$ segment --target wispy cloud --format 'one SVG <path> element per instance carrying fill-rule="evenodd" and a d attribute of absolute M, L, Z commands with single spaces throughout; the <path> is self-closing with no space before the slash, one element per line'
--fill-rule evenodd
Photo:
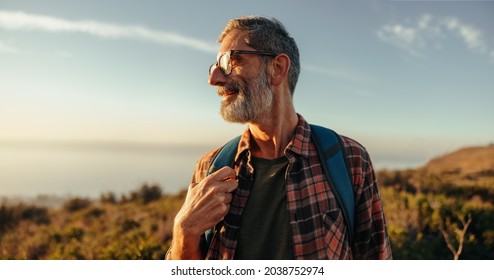
<path fill-rule="evenodd" d="M 217 45 L 210 42 L 180 34 L 151 29 L 137 25 L 123 25 L 111 23 L 88 20 L 75 21 L 59 18 L 41 15 L 35 15 L 22 12 L 4 11 L 0 10 L 0 28 L 10 30 L 40 31 L 49 32 L 61 32 L 83 33 L 102 38 L 115 39 L 130 39 L 146 41 L 164 45 L 172 45 L 181 46 L 200 51 L 211 53 L 217 53 Z"/>
<path fill-rule="evenodd" d="M 443 24 L 450 30 L 460 35 L 463 40 L 467 45 L 469 49 L 484 54 L 487 52 L 487 49 L 483 34 L 482 35 L 481 31 L 471 26 L 464 24 L 455 18 L 448 18 L 443 20 Z"/>
<path fill-rule="evenodd" d="M 436 18 L 426 13 L 414 22 L 406 24 L 402 23 L 391 24 L 382 26 L 377 32 L 377 36 L 385 42 L 405 50 L 412 56 L 420 57 L 424 57 L 424 51 L 429 47 L 442 48 L 441 41 L 450 36 L 454 38 L 458 38 L 463 41 L 469 50 L 475 53 L 489 56 L 491 61 L 494 62 L 494 60 L 491 54 L 494 50 L 489 51 L 489 47 L 486 42 L 486 39 L 482 31 L 461 21 L 457 18 L 453 17 Z"/>
<path fill-rule="evenodd" d="M 409 54 L 418 57 L 422 57 L 420 50 L 424 45 L 424 41 L 419 35 L 416 29 L 407 27 L 406 27 L 399 24 L 391 26 L 383 26 L 378 32 L 378 36 L 384 41 L 391 44 L 406 50 Z"/>

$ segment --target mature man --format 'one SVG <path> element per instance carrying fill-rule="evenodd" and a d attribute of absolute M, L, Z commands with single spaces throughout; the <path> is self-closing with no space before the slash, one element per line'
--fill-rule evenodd
<path fill-rule="evenodd" d="M 350 138 L 341 136 L 349 167 L 355 202 L 355 227 L 351 239 L 349 231 L 331 186 L 326 179 L 311 137 L 311 128 L 302 116 L 296 113 L 292 100 L 300 69 L 298 48 L 279 20 L 260 17 L 242 17 L 229 22 L 218 39 L 221 44 L 217 61 L 210 69 L 209 84 L 216 87 L 221 98 L 221 115 L 227 121 L 249 124 L 238 145 L 234 168 L 224 167 L 208 176 L 208 170 L 220 147 L 204 155 L 198 162 L 183 206 L 175 217 L 172 244 L 166 259 L 392 259 L 380 195 L 369 156 L 362 146 Z M 213 228 L 211 240 L 206 241 L 204 233 Z"/>

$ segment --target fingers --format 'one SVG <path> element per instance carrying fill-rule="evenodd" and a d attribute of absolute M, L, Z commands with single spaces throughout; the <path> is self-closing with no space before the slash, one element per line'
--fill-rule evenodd
<path fill-rule="evenodd" d="M 230 181 L 225 181 L 220 183 L 222 187 L 221 189 L 218 190 L 225 192 L 226 193 L 230 193 L 234 191 L 238 186 L 238 181 L 236 180 L 228 180 Z"/>
<path fill-rule="evenodd" d="M 236 179 L 236 175 L 234 170 L 230 167 L 224 167 L 211 174 L 200 183 L 204 183 L 204 187 L 209 188 L 214 188 L 216 193 L 220 193 L 224 192 L 228 193 L 232 192 L 236 189 L 238 185 L 238 181 Z"/>
<path fill-rule="evenodd" d="M 234 169 L 230 167 L 226 166 L 209 175 L 210 179 L 217 181 L 221 181 L 234 180 L 236 179 L 236 174 Z"/>
<path fill-rule="evenodd" d="M 235 172 L 231 167 L 224 167 L 208 176 L 199 182 L 191 184 L 184 203 L 179 213 L 182 221 L 188 228 L 194 232 L 199 232 L 207 229 L 215 225 L 226 217 L 230 209 L 230 204 L 233 198 L 233 191 L 238 187 L 238 183 Z"/>
<path fill-rule="evenodd" d="M 230 167 L 226 166 L 209 175 L 205 178 L 201 182 L 189 185 L 189 189 L 195 188 L 197 186 L 204 182 L 207 182 L 207 185 L 222 185 L 226 190 L 224 191 L 229 192 L 234 191 L 236 187 L 235 184 L 218 184 L 215 182 L 236 182 L 236 177 L 235 170 Z"/>
<path fill-rule="evenodd" d="M 224 196 L 224 203 L 228 205 L 230 204 L 233 198 L 233 197 L 232 193 L 226 193 Z"/>

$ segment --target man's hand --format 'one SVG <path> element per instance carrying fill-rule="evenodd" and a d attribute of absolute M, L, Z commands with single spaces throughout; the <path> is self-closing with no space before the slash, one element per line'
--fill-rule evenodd
<path fill-rule="evenodd" d="M 229 210 L 232 197 L 232 193 L 238 186 L 235 171 L 229 167 L 223 167 L 223 168 L 209 175 L 197 184 L 190 184 L 185 201 L 175 218 L 172 246 L 172 250 L 170 253 L 170 259 L 198 259 L 202 258 L 200 250 L 200 239 L 202 234 L 207 230 L 211 228 L 224 219 Z"/>

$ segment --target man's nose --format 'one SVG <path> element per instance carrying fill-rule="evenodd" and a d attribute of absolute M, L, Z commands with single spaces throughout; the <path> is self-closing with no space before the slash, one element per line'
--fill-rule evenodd
<path fill-rule="evenodd" d="M 219 86 L 223 85 L 226 81 L 226 78 L 221 71 L 219 67 L 215 66 L 217 67 L 213 67 L 211 72 L 209 76 L 208 83 L 213 86 Z"/>

